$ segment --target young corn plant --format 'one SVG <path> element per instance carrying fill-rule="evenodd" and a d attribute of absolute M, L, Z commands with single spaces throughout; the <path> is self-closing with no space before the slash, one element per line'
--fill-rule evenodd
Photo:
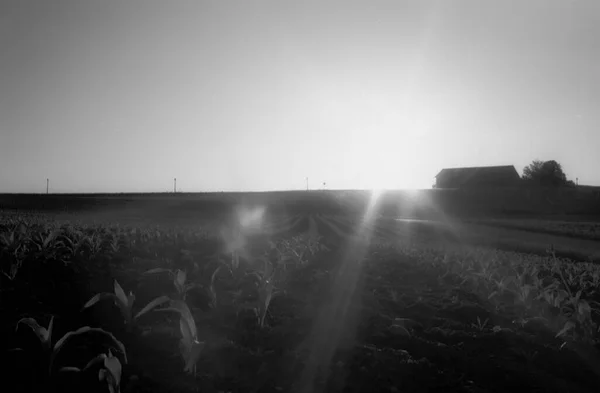
<path fill-rule="evenodd" d="M 265 320 L 268 313 L 271 302 L 273 298 L 283 293 L 283 292 L 276 289 L 274 281 L 275 271 L 269 261 L 264 260 L 265 265 L 262 272 L 256 271 L 249 273 L 256 279 L 255 283 L 258 296 L 256 301 L 252 308 L 256 316 L 258 325 L 261 328 L 265 327 Z"/>
<path fill-rule="evenodd" d="M 82 374 L 99 366 L 98 375 L 98 381 L 104 383 L 107 387 L 109 393 L 120 393 L 120 385 L 122 373 L 122 365 L 118 358 L 113 355 L 111 350 L 109 349 L 107 354 L 102 353 L 97 356 L 88 362 L 84 368 L 82 369 L 75 367 L 62 367 L 58 372 L 69 372 L 77 374 Z"/>
<path fill-rule="evenodd" d="M 133 327 L 136 320 L 156 307 L 168 302 L 169 298 L 166 296 L 161 296 L 156 298 L 150 302 L 141 310 L 137 314 L 133 315 L 133 307 L 135 300 L 135 296 L 131 290 L 127 296 L 117 280 L 114 280 L 114 293 L 100 293 L 93 296 L 83 307 L 84 310 L 91 307 L 102 300 L 109 300 L 118 306 L 127 328 L 130 332 Z"/>
<path fill-rule="evenodd" d="M 47 328 L 42 326 L 33 318 L 23 318 L 16 323 L 16 330 L 22 325 L 29 327 L 37 337 L 48 359 L 48 363 L 47 376 L 50 377 L 54 371 L 56 359 L 61 351 L 72 338 L 84 335 L 95 334 L 107 339 L 110 343 L 108 347 L 114 349 L 122 354 L 123 360 L 127 364 L 127 357 L 124 345 L 110 333 L 100 328 L 94 328 L 87 326 L 68 332 L 54 344 L 53 341 L 53 333 L 54 317 L 52 317 Z"/>
<path fill-rule="evenodd" d="M 47 328 L 43 327 L 33 318 L 23 318 L 18 321 L 16 325 L 16 329 L 18 330 L 19 326 L 22 325 L 28 326 L 34 333 L 38 338 L 43 349 L 47 351 L 51 349 L 51 341 L 53 329 L 54 317 L 53 315 L 50 320 L 49 324 Z"/>
<path fill-rule="evenodd" d="M 185 301 L 188 292 L 192 289 L 202 287 L 198 284 L 194 283 L 187 283 L 187 274 L 185 270 L 175 269 L 177 270 L 172 270 L 161 268 L 157 268 L 146 271 L 144 275 L 163 273 L 168 273 L 172 280 L 174 286 L 176 290 L 177 298 Z"/>
<path fill-rule="evenodd" d="M 121 248 L 121 242 L 119 236 L 115 234 L 114 234 L 108 239 L 107 243 L 108 249 L 114 254 L 116 254 L 120 252 Z"/>
<path fill-rule="evenodd" d="M 52 374 L 57 356 L 69 341 L 76 337 L 83 335 L 96 334 L 108 340 L 110 343 L 107 347 L 121 353 L 123 359 L 123 363 L 127 365 L 127 357 L 125 347 L 112 333 L 100 328 L 94 328 L 86 326 L 73 331 L 71 331 L 65 334 L 62 338 L 58 340 L 54 346 L 50 357 L 49 368 L 49 374 Z"/>
<path fill-rule="evenodd" d="M 0 255 L 2 263 L 9 266 L 0 266 L 1 273 L 12 281 L 15 279 L 22 264 L 29 252 L 29 240 L 22 230 L 14 229 L 8 232 L 0 234 Z"/>
<path fill-rule="evenodd" d="M 504 277 L 499 280 L 493 279 L 492 282 L 494 287 L 495 287 L 488 297 L 488 300 L 498 296 L 500 296 L 509 291 L 509 285 L 514 282 L 514 278 L 510 276 L 506 276 L 508 277 Z"/>
<path fill-rule="evenodd" d="M 69 234 L 62 237 L 62 242 L 64 246 L 67 251 L 70 258 L 74 258 L 78 256 L 84 252 L 86 247 L 88 243 L 86 235 L 79 231 L 73 230 Z"/>
<path fill-rule="evenodd" d="M 471 326 L 476 329 L 480 332 L 482 332 L 487 328 L 489 320 L 489 318 L 486 318 L 486 319 L 482 321 L 478 315 L 477 319 L 477 323 L 472 323 Z"/>
<path fill-rule="evenodd" d="M 578 291 L 574 296 L 572 295 L 568 298 L 564 300 L 562 305 L 561 310 L 566 321 L 563 327 L 556 335 L 556 337 L 562 337 L 570 332 L 574 334 L 575 338 L 589 343 L 594 344 L 598 341 L 598 326 L 592 319 L 592 308 L 586 300 L 581 299 L 581 291 Z"/>
<path fill-rule="evenodd" d="M 31 238 L 31 244 L 37 254 L 45 259 L 52 259 L 57 256 L 57 251 L 64 245 L 58 238 L 60 234 L 60 229 L 50 230 L 47 234 L 38 233 Z"/>
<path fill-rule="evenodd" d="M 199 342 L 197 334 L 197 328 L 192 314 L 188 306 L 183 300 L 176 299 L 169 301 L 169 304 L 166 308 L 156 309 L 155 312 L 174 312 L 178 314 L 180 318 L 179 321 L 180 331 L 182 335 L 179 345 L 180 354 L 184 363 L 184 372 L 196 374 L 196 364 L 200 357 L 202 350 L 205 346 L 205 342 Z"/>
<path fill-rule="evenodd" d="M 598 325 L 592 319 L 592 311 L 596 311 L 591 307 L 589 302 L 581 298 L 582 290 L 574 294 L 571 288 L 578 280 L 569 272 L 568 280 L 563 273 L 562 263 L 557 259 L 553 250 L 551 250 L 553 261 L 552 271 L 558 275 L 565 289 L 561 291 L 557 291 L 558 295 L 554 300 L 555 304 L 559 303 L 563 320 L 566 320 L 562 328 L 556 335 L 556 337 L 565 337 L 570 331 L 578 339 L 593 344 L 597 343 L 599 330 Z"/>
<path fill-rule="evenodd" d="M 88 248 L 90 257 L 92 259 L 102 252 L 103 246 L 104 241 L 101 234 L 97 232 L 96 232 L 91 235 L 92 236 L 87 237 Z"/>

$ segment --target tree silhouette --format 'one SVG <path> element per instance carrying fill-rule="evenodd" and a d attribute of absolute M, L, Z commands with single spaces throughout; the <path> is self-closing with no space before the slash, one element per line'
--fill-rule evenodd
<path fill-rule="evenodd" d="M 527 181 L 538 185 L 555 187 L 564 186 L 568 184 L 566 177 L 562 169 L 562 166 L 557 162 L 553 160 L 548 161 L 534 160 L 532 163 L 524 168 L 522 178 Z"/>

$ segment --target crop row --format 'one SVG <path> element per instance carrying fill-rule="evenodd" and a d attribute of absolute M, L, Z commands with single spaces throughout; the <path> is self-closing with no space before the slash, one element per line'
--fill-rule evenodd
<path fill-rule="evenodd" d="M 550 248 L 546 257 L 535 256 L 518 253 L 470 247 L 452 250 L 445 250 L 403 247 L 394 247 L 406 255 L 412 256 L 430 269 L 437 275 L 440 282 L 452 286 L 466 287 L 470 292 L 487 301 L 491 308 L 501 315 L 513 315 L 513 323 L 522 327 L 534 324 L 543 326 L 546 331 L 553 332 L 555 338 L 564 340 L 563 345 L 583 345 L 590 349 L 600 343 L 600 266 L 592 263 L 575 263 L 569 260 L 558 258 Z M 403 321 L 400 317 L 397 324 L 402 325 Z M 381 250 L 388 250 L 390 246 L 384 246 Z"/>

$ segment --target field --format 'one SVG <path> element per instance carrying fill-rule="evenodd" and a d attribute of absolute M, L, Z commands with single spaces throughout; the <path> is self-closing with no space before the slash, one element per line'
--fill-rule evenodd
<path fill-rule="evenodd" d="M 489 226 L 521 230 L 529 232 L 556 235 L 582 239 L 600 240 L 600 221 L 593 221 L 589 222 L 581 221 L 526 219 L 489 219 L 485 220 L 471 220 L 471 222 Z"/>
<path fill-rule="evenodd" d="M 259 194 L 42 196 L 1 196 L 0 247 L 0 303 L 4 384 L 10 392 L 54 391 L 59 392 L 364 392 L 597 392 L 600 381 L 599 302 L 598 238 L 522 229 L 515 219 L 502 226 L 451 218 L 439 213 L 437 221 L 398 219 L 356 194 L 306 193 Z M 535 228 L 548 228 L 556 224 L 537 220 Z"/>

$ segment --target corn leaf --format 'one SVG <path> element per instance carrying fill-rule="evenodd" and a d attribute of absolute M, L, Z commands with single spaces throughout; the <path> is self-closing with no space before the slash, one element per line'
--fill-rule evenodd
<path fill-rule="evenodd" d="M 202 288 L 204 287 L 200 284 L 196 283 L 188 283 L 184 288 L 184 292 L 187 292 L 193 289 L 198 288 Z"/>
<path fill-rule="evenodd" d="M 134 316 L 134 320 L 139 318 L 143 315 L 151 311 L 155 308 L 161 305 L 170 301 L 170 298 L 167 296 L 160 296 L 151 301 L 141 310 Z"/>
<path fill-rule="evenodd" d="M 574 322 L 572 321 L 567 321 L 564 326 L 562 330 L 557 333 L 555 337 L 561 337 L 576 326 Z"/>
<path fill-rule="evenodd" d="M 51 232 L 50 232 L 44 240 L 43 243 L 42 242 L 44 248 L 47 248 L 51 242 L 55 240 L 59 234 L 60 232 L 60 230 L 55 230 Z"/>
<path fill-rule="evenodd" d="M 181 341 L 185 348 L 191 348 L 194 340 L 191 329 L 188 322 L 182 317 L 180 317 L 180 329 L 182 336 L 182 337 Z"/>
<path fill-rule="evenodd" d="M 120 285 L 117 280 L 114 280 L 114 291 L 117 298 L 123 305 L 128 306 L 129 304 L 129 300 L 123 289 Z"/>
<path fill-rule="evenodd" d="M 204 347 L 204 342 L 198 342 L 192 331 L 189 321 L 187 321 L 182 317 L 180 320 L 180 328 L 182 335 L 180 342 L 180 351 L 184 361 L 184 372 L 195 373 L 195 368 L 196 364 L 199 359 L 201 352 Z"/>
<path fill-rule="evenodd" d="M 104 361 L 106 358 L 107 357 L 106 354 L 102 353 L 101 353 L 89 361 L 86 365 L 82 371 L 85 371 L 89 369 L 98 364 L 104 363 Z"/>
<path fill-rule="evenodd" d="M 158 311 L 165 311 L 176 312 L 180 314 L 180 315 L 185 321 L 188 325 L 193 338 L 196 338 L 197 334 L 197 331 L 194 319 L 189 308 L 185 302 L 181 300 L 171 300 L 168 308 L 157 310 Z"/>
<path fill-rule="evenodd" d="M 54 324 L 53 325 L 54 320 L 54 316 L 52 316 L 50 320 L 49 325 L 47 331 L 47 340 L 46 344 L 48 349 L 50 348 L 51 344 L 53 330 Z"/>
<path fill-rule="evenodd" d="M 172 271 L 168 269 L 160 268 L 153 268 L 155 269 L 151 269 L 143 273 L 144 274 L 149 274 L 166 273 L 172 273 Z"/>
<path fill-rule="evenodd" d="M 185 364 L 184 368 L 184 372 L 191 373 L 195 373 L 196 368 L 196 364 L 200 357 L 202 351 L 206 343 L 202 342 L 194 341 L 188 352 L 186 354 L 184 360 Z"/>
<path fill-rule="evenodd" d="M 68 366 L 66 367 L 62 367 L 57 371 L 60 373 L 79 373 L 82 371 L 81 369 L 77 367 L 72 367 Z"/>
<path fill-rule="evenodd" d="M 16 325 L 16 329 L 18 329 L 19 325 L 23 324 L 29 327 L 34 333 L 38 338 L 41 344 L 46 348 L 50 348 L 51 330 L 52 332 L 53 321 L 54 317 L 52 317 L 50 321 L 49 328 L 47 329 L 39 325 L 35 319 L 31 318 L 23 318 L 18 321 Z"/>
<path fill-rule="evenodd" d="M 54 362 L 56 358 L 62 349 L 67 343 L 71 338 L 85 334 L 90 333 L 97 333 L 109 339 L 123 355 L 124 362 L 127 363 L 127 357 L 124 345 L 111 333 L 101 328 L 93 328 L 88 326 L 84 326 L 74 331 L 67 332 L 61 339 L 57 341 L 52 352 L 49 364 L 49 372 L 51 373 L 53 368 Z"/>
<path fill-rule="evenodd" d="M 120 392 L 120 384 L 122 373 L 122 367 L 120 362 L 117 357 L 114 357 L 109 349 L 109 356 L 104 356 L 104 365 L 105 369 L 101 369 L 99 372 L 99 380 L 106 381 L 109 389 L 109 393 L 116 393 Z"/>
<path fill-rule="evenodd" d="M 84 304 L 83 309 L 86 309 L 94 305 L 100 301 L 101 300 L 111 300 L 118 304 L 119 300 L 118 296 L 112 293 L 99 293 L 94 296 Z"/>
<path fill-rule="evenodd" d="M 182 290 L 185 286 L 185 284 L 187 276 L 186 272 L 178 269 L 176 274 L 175 281 L 177 288 Z"/>

